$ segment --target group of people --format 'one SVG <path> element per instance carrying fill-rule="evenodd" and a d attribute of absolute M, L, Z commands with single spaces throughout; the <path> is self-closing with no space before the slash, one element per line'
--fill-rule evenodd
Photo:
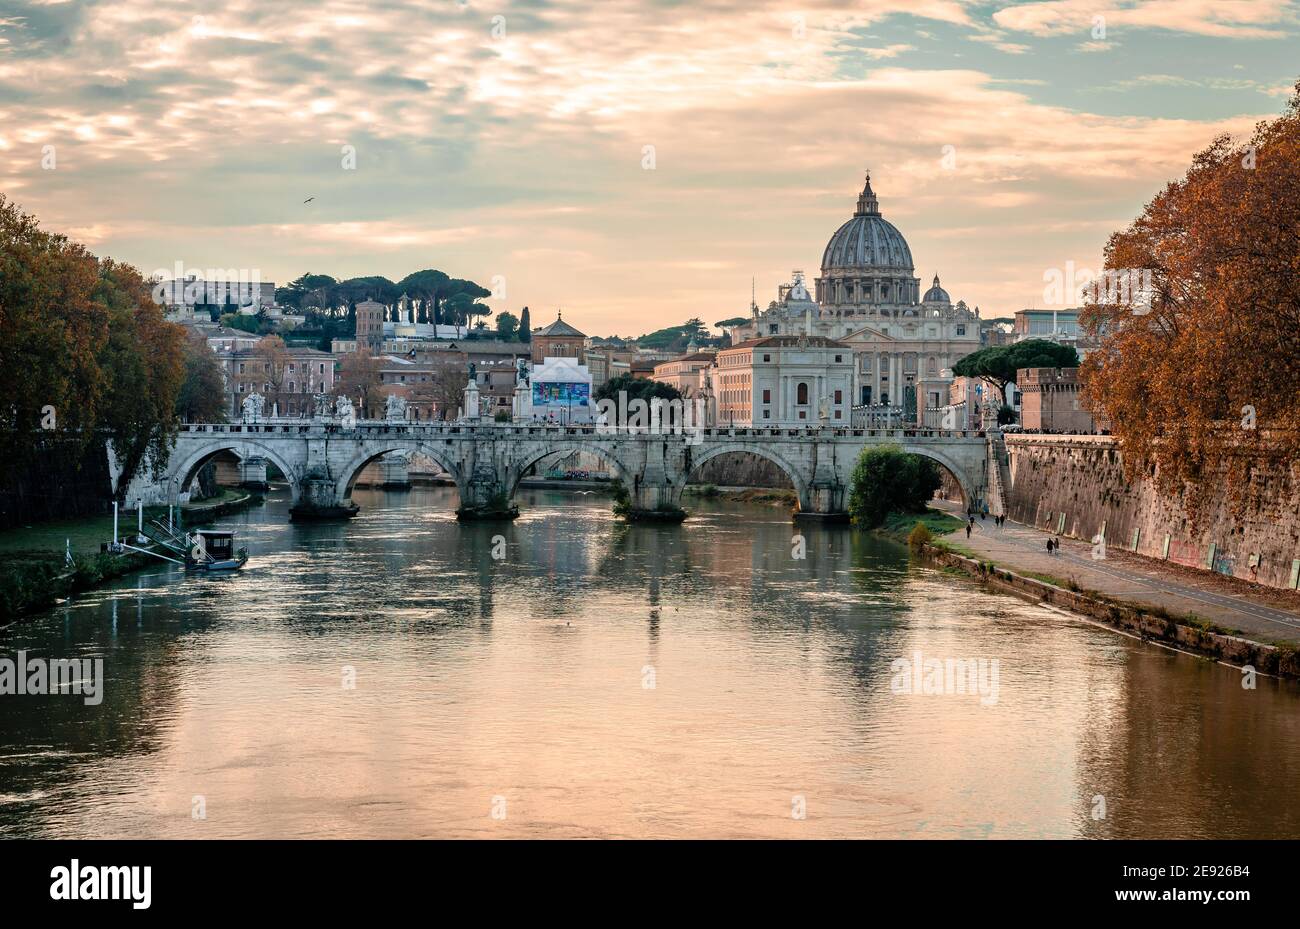
<path fill-rule="evenodd" d="M 969 539 L 975 525 L 975 515 L 968 512 L 968 522 L 966 528 L 966 535 Z M 1004 513 L 1000 515 L 994 515 L 995 526 L 1001 528 L 1005 523 L 1006 517 Z M 985 518 L 990 514 L 986 505 L 980 513 L 981 520 Z"/>
<path fill-rule="evenodd" d="M 1059 537 L 1049 537 L 1046 542 L 1047 551 L 1049 555 L 1059 554 L 1059 551 L 1061 544 Z"/>

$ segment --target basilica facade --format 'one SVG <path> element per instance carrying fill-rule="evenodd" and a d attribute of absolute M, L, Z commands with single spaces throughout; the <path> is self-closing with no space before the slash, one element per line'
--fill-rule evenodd
<path fill-rule="evenodd" d="M 777 298 L 762 312 L 752 303 L 750 320 L 729 330 L 733 344 L 777 336 L 819 337 L 849 346 L 853 359 L 852 399 L 855 407 L 900 408 L 905 419 L 914 419 L 918 410 L 947 403 L 944 370 L 980 347 L 979 309 L 970 310 L 962 300 L 954 305 L 935 274 L 930 287 L 922 294 L 909 245 L 899 230 L 883 217 L 868 174 L 853 216 L 832 235 L 823 253 L 820 275 L 810 293 L 801 271 L 794 271 L 791 282 L 780 287 Z"/>

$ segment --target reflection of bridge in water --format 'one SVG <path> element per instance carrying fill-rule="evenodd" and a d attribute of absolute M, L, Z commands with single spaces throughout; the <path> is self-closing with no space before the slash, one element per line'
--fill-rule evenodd
<path fill-rule="evenodd" d="M 746 453 L 772 462 L 787 475 L 797 495 L 801 516 L 837 518 L 845 514 L 851 474 L 863 447 L 890 444 L 933 460 L 953 478 L 968 503 L 983 499 L 988 482 L 984 433 L 917 429 L 785 428 L 707 428 L 684 434 L 649 433 L 600 427 L 515 424 L 424 424 L 364 422 L 349 427 L 324 421 L 293 420 L 234 424 L 190 424 L 181 428 L 165 472 L 155 483 L 139 478 L 127 495 L 165 503 L 182 501 L 200 467 L 223 453 L 239 457 L 243 481 L 264 481 L 267 461 L 279 468 L 292 489 L 293 515 L 305 518 L 347 517 L 358 511 L 350 499 L 353 486 L 364 467 L 389 456 L 423 455 L 441 467 L 456 484 L 461 502 L 458 514 L 465 518 L 502 518 L 518 514 L 513 498 L 520 481 L 537 464 L 576 452 L 586 452 L 603 459 L 628 492 L 629 518 L 681 519 L 681 495 L 693 472 L 712 458 L 729 453 Z"/>

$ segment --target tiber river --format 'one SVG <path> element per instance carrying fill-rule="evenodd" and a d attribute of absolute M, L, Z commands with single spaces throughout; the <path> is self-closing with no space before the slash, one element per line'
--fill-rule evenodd
<path fill-rule="evenodd" d="M 1264 677 L 1246 691 L 1239 671 L 1126 638 L 1057 611 L 982 590 L 966 578 L 910 562 L 906 548 L 844 527 L 805 528 L 806 558 L 792 558 L 792 525 L 784 509 L 696 501 L 692 518 L 680 526 L 627 525 L 611 517 L 609 498 L 563 491 L 521 491 L 522 518 L 510 525 L 458 525 L 453 491 L 439 488 L 399 493 L 357 491 L 362 514 L 347 524 L 291 525 L 283 490 L 255 509 L 227 520 L 253 555 L 246 570 L 227 578 L 191 577 L 160 566 L 0 633 L 0 655 L 105 658 L 103 703 L 89 707 L 77 695 L 0 697 L 0 837 L 1300 837 L 1300 689 Z M 968 661 L 974 687 L 928 687 L 901 663 Z"/>

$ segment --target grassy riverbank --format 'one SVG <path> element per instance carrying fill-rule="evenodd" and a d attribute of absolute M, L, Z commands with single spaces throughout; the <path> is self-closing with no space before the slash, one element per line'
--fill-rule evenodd
<path fill-rule="evenodd" d="M 113 517 L 109 515 L 36 524 L 0 533 L 0 624 L 53 605 L 63 599 L 158 562 L 146 555 L 137 553 L 115 555 L 102 553 L 99 547 L 113 536 Z M 242 489 L 223 488 L 218 496 L 181 507 L 181 523 L 188 527 L 206 524 L 220 516 L 260 501 L 261 496 Z M 122 536 L 134 532 L 138 520 L 133 511 L 119 516 L 118 531 Z M 166 522 L 167 507 L 145 507 L 145 520 L 157 519 Z M 72 551 L 73 563 L 70 567 L 65 560 L 68 547 Z"/>
<path fill-rule="evenodd" d="M 720 488 L 713 484 L 689 484 L 684 490 L 682 494 L 702 498 L 724 500 L 733 502 L 794 506 L 798 504 L 798 498 L 792 488 Z"/>
<path fill-rule="evenodd" d="M 928 509 L 923 513 L 891 513 L 877 532 L 906 543 L 917 523 L 924 525 L 934 538 L 960 529 L 963 524 L 961 520 L 933 509 Z"/>

